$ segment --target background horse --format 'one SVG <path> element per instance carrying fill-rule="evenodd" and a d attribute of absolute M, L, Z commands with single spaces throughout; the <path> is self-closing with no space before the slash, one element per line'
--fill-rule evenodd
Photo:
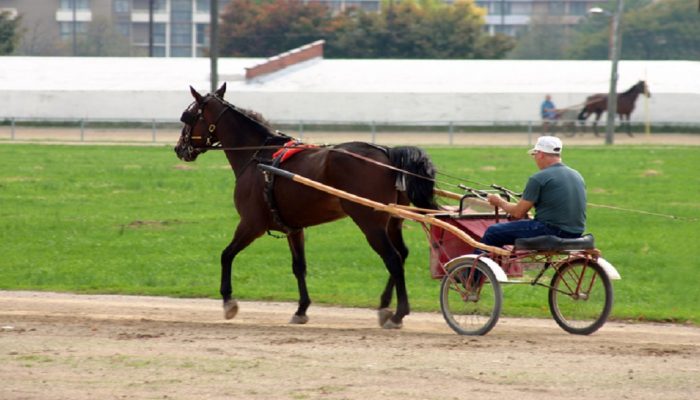
<path fill-rule="evenodd" d="M 640 81 L 625 92 L 617 95 L 617 104 L 616 113 L 619 115 L 621 123 L 626 125 L 628 135 L 632 137 L 630 121 L 630 115 L 634 109 L 636 100 L 639 94 L 644 94 L 648 97 L 652 97 L 645 81 Z M 608 103 L 608 94 L 598 93 L 587 97 L 585 104 L 578 117 L 582 124 L 592 113 L 596 115 L 593 127 L 595 135 L 599 136 L 597 125 L 602 113 L 607 111 Z"/>
<path fill-rule="evenodd" d="M 349 216 L 361 230 L 372 248 L 382 259 L 390 275 L 385 288 L 380 297 L 379 324 L 385 328 L 401 328 L 403 317 L 410 312 L 404 274 L 404 263 L 409 251 L 403 241 L 401 228 L 403 220 L 358 204 L 338 198 L 283 178 L 276 178 L 269 191 L 266 187 L 266 178 L 256 165 L 260 163 L 270 163 L 272 154 L 292 138 L 272 130 L 260 115 L 234 106 L 222 99 L 226 88 L 225 84 L 214 93 L 203 96 L 190 87 L 194 101 L 183 114 L 181 120 L 185 123 L 175 150 L 178 157 L 185 161 L 194 161 L 198 155 L 213 147 L 223 149 L 236 178 L 234 200 L 240 219 L 230 243 L 221 253 L 221 283 L 220 292 L 223 298 L 225 318 L 230 319 L 236 316 L 238 306 L 233 294 L 231 279 L 233 261 L 237 254 L 269 230 L 285 231 L 292 256 L 292 268 L 298 284 L 299 298 L 298 308 L 290 322 L 303 324 L 309 321 L 306 312 L 311 302 L 305 282 L 306 268 L 303 228 L 332 221 Z M 383 203 L 412 204 L 424 208 L 437 208 L 433 196 L 435 170 L 428 156 L 418 147 L 387 148 L 360 142 L 351 142 L 328 147 L 307 148 L 285 161 L 281 166 L 286 170 L 348 192 Z M 388 310 L 395 287 L 397 298 L 397 306 L 395 314 Z M 372 162 L 372 160 L 412 173 L 404 174 Z M 404 185 L 400 190 L 395 187 L 399 182 Z"/>

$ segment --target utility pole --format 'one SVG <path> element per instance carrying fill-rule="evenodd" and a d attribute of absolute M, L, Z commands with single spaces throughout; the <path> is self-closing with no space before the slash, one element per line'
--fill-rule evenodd
<path fill-rule="evenodd" d="M 618 62 L 620 57 L 621 41 L 622 37 L 621 32 L 620 25 L 623 9 L 623 0 L 617 0 L 617 6 L 616 10 L 612 15 L 611 33 L 612 39 L 612 47 L 611 52 L 612 60 L 609 95 L 608 100 L 607 121 L 605 143 L 611 146 L 614 142 L 615 124 L 615 117 L 617 109 L 617 92 L 616 90 L 618 78 Z"/>
<path fill-rule="evenodd" d="M 218 0 L 210 0 L 210 46 L 209 51 L 210 55 L 211 93 L 215 92 L 218 87 L 218 10 Z"/>
<path fill-rule="evenodd" d="M 72 48 L 73 56 L 77 56 L 77 3 L 76 5 L 77 0 L 71 0 L 72 8 Z"/>
<path fill-rule="evenodd" d="M 154 0 L 149 0 L 149 49 L 148 53 L 149 57 L 154 57 L 154 36 L 153 38 L 154 30 Z"/>

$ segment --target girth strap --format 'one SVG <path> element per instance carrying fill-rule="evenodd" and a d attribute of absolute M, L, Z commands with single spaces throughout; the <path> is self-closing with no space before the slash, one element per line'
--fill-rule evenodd
<path fill-rule="evenodd" d="M 295 228 L 291 227 L 285 223 L 281 216 L 274 193 L 274 189 L 275 175 L 267 172 L 263 170 L 263 174 L 265 181 L 264 198 L 270 210 L 274 222 L 282 228 L 282 232 L 287 235 L 301 231 L 303 228 Z M 279 167 L 281 161 L 284 156 L 284 152 L 280 152 L 271 162 L 272 167 Z M 268 230 L 267 233 L 271 236 L 277 237 Z"/>

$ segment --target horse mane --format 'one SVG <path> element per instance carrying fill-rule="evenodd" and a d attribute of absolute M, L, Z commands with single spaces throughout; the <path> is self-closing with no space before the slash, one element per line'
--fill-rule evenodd
<path fill-rule="evenodd" d="M 214 96 L 223 104 L 235 112 L 241 115 L 246 119 L 253 123 L 253 125 L 257 131 L 261 133 L 268 138 L 268 144 L 273 145 L 278 144 L 282 144 L 290 140 L 290 137 L 274 129 L 269 121 L 260 113 L 253 110 L 241 108 L 233 104 L 218 96 Z"/>
<path fill-rule="evenodd" d="M 262 114 L 257 112 L 253 110 L 234 107 L 235 109 L 249 118 L 258 123 L 265 126 L 265 127 L 270 128 L 271 126 L 270 122 L 264 118 Z"/>
<path fill-rule="evenodd" d="M 631 94 L 637 90 L 641 85 L 642 90 L 639 91 L 640 94 L 641 92 L 642 94 L 643 90 L 644 81 L 640 81 L 634 85 L 622 94 L 624 95 L 628 95 Z"/>

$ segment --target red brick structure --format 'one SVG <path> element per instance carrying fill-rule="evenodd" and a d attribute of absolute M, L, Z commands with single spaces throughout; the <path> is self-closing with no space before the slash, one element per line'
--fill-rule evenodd
<path fill-rule="evenodd" d="M 245 80 L 250 80 L 260 76 L 269 74 L 299 63 L 315 58 L 323 58 L 323 50 L 324 40 L 319 40 L 314 42 L 283 53 L 277 55 L 267 59 L 265 62 L 246 69 Z"/>

